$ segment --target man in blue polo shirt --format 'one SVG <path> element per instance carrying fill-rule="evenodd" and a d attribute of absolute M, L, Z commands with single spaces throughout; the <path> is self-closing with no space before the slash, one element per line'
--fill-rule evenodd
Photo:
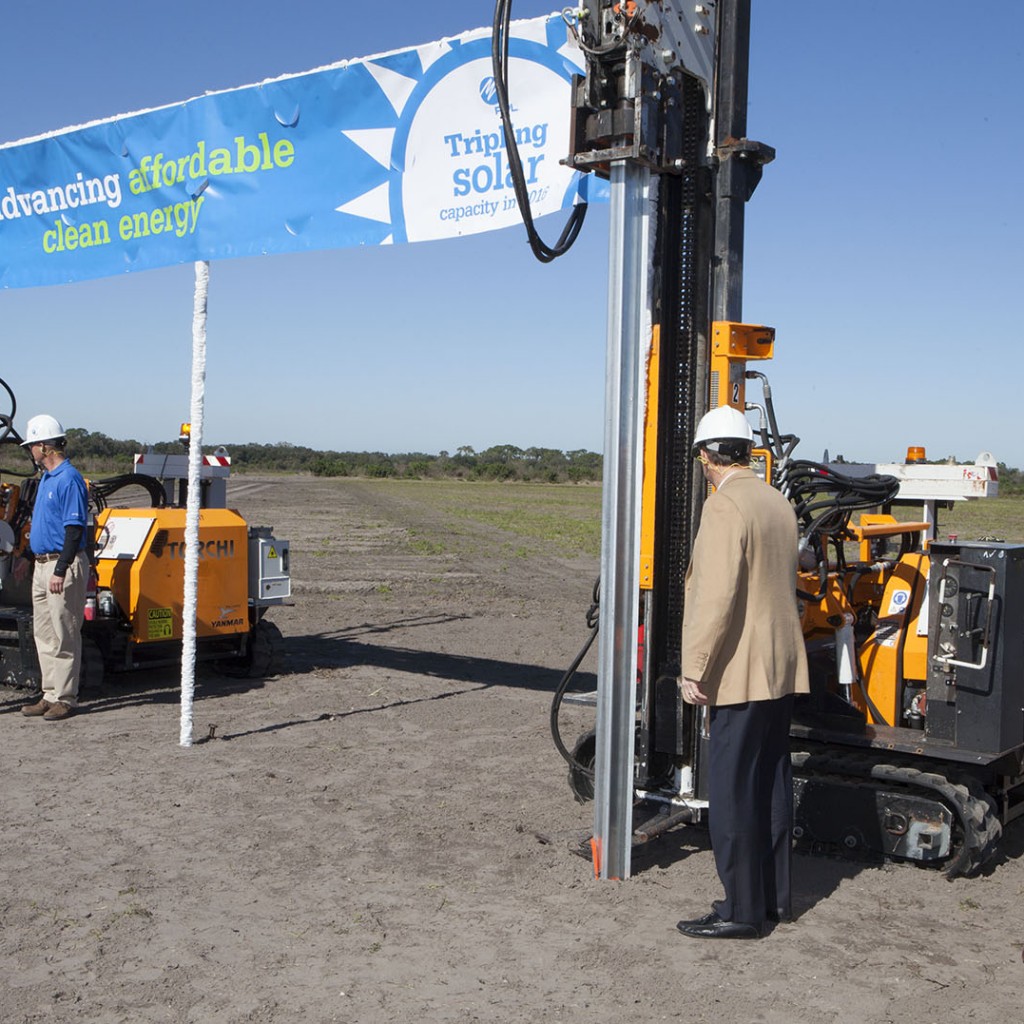
<path fill-rule="evenodd" d="M 85 552 L 88 501 L 86 481 L 65 456 L 66 434 L 60 423 L 50 415 L 39 415 L 29 420 L 24 445 L 43 474 L 38 484 L 31 523 L 30 547 L 35 564 L 32 587 L 35 643 L 41 668 L 43 699 L 22 709 L 22 715 L 58 722 L 71 716 L 77 707 L 82 643 L 81 634 L 89 572 L 88 560 Z"/>

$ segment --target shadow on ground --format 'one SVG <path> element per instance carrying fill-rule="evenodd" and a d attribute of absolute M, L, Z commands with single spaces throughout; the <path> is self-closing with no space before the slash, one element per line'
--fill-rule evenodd
<path fill-rule="evenodd" d="M 387 624 L 362 625 L 343 630 L 303 635 L 289 635 L 285 644 L 285 674 L 305 674 L 318 670 L 365 666 L 483 686 L 516 687 L 553 693 L 564 675 L 565 669 L 460 654 L 363 642 L 356 638 L 382 635 L 396 629 L 435 625 L 470 618 L 466 616 L 419 616 Z M 595 673 L 578 673 L 572 689 L 587 691 L 597 688 Z"/>

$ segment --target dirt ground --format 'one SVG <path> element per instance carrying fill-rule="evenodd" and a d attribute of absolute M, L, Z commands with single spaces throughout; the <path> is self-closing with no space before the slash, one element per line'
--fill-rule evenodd
<path fill-rule="evenodd" d="M 679 829 L 637 853 L 629 882 L 595 882 L 590 864 L 569 851 L 590 830 L 592 806 L 575 804 L 547 728 L 551 693 L 587 634 L 584 618 L 598 564 L 471 522 L 452 523 L 385 482 L 237 477 L 231 483 L 231 504 L 291 541 L 295 605 L 271 613 L 285 636 L 283 671 L 271 679 L 243 682 L 200 671 L 193 748 L 178 746 L 177 674 L 156 672 L 108 681 L 70 722 L 46 723 L 17 714 L 25 694 L 0 689 L 3 845 L 0 856 L 0 1018 L 5 1022 L 272 1024 L 339 1022 L 611 1022 L 665 1020 L 783 1024 L 862 1024 L 1020 1021 L 1024 984 L 1024 830 L 1019 820 L 1005 836 L 1001 856 L 979 878 L 949 882 L 941 874 L 904 866 L 872 867 L 802 856 L 796 858 L 797 918 L 760 942 L 701 942 L 680 937 L 675 921 L 704 913 L 719 891 L 705 832 Z M 442 537 L 435 554 L 409 538 Z"/>

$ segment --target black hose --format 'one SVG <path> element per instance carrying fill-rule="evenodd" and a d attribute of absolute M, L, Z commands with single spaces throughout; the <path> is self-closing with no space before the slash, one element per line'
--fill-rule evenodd
<path fill-rule="evenodd" d="M 553 697 L 550 712 L 550 725 L 552 737 L 557 750 L 570 767 L 588 777 L 593 777 L 594 773 L 592 768 L 577 761 L 562 740 L 558 722 L 560 708 L 565 694 L 579 666 L 588 652 L 599 632 L 599 596 L 600 580 L 595 582 L 592 603 L 587 613 L 587 623 L 591 631 L 579 652 L 561 679 Z"/>
<path fill-rule="evenodd" d="M 779 475 L 778 488 L 792 503 L 804 536 L 817 535 L 835 537 L 846 531 L 852 512 L 888 504 L 898 495 L 899 481 L 893 476 L 874 474 L 862 477 L 846 476 L 820 463 L 798 460 L 787 464 Z"/>
<path fill-rule="evenodd" d="M 558 718 L 561 704 L 570 683 L 576 671 L 598 635 L 599 628 L 595 626 L 591 631 L 586 641 L 560 682 L 553 698 L 550 713 L 550 723 L 552 738 L 558 751 L 571 768 L 592 777 L 594 773 L 592 768 L 583 765 L 575 759 L 562 740 L 558 723 Z"/>
<path fill-rule="evenodd" d="M 8 395 L 10 402 L 10 413 L 5 415 L 0 416 L 0 424 L 3 428 L 0 439 L 6 441 L 9 434 L 14 434 L 13 443 L 20 443 L 22 440 L 13 427 L 13 423 L 17 410 L 16 398 L 12 388 L 8 385 L 6 381 L 0 378 L 0 386 Z"/>
<path fill-rule="evenodd" d="M 535 228 L 525 176 L 512 123 L 508 93 L 509 36 L 512 0 L 496 0 L 492 36 L 492 56 L 493 74 L 513 186 L 531 249 L 539 261 L 547 263 L 566 253 L 578 237 L 586 215 L 587 203 L 580 203 L 575 206 L 556 244 L 552 247 L 543 242 Z"/>
<path fill-rule="evenodd" d="M 166 493 L 163 485 L 158 478 L 138 474 L 124 474 L 100 480 L 92 481 L 90 494 L 98 512 L 106 507 L 109 498 L 118 491 L 130 486 L 139 486 L 147 492 L 152 502 L 152 507 L 161 508 L 166 505 Z"/>
<path fill-rule="evenodd" d="M 858 689 L 875 722 L 884 726 L 889 726 L 889 724 L 869 696 L 861 678 L 857 674 L 856 681 Z"/>
<path fill-rule="evenodd" d="M 827 561 L 823 559 L 818 562 L 819 574 L 819 588 L 816 594 L 810 593 L 797 588 L 796 592 L 797 598 L 814 603 L 820 602 L 825 596 L 827 592 L 828 572 Z"/>

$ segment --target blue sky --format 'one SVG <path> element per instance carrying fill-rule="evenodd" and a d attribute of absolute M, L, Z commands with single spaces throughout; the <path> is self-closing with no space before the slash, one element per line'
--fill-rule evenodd
<path fill-rule="evenodd" d="M 801 455 L 818 459 L 824 449 L 859 460 L 897 461 L 910 443 L 968 460 L 984 449 L 1011 465 L 1024 466 L 1024 438 L 1015 415 L 1024 371 L 1018 297 L 1024 277 L 1021 100 L 1024 95 L 1024 5 L 1005 0 L 974 8 L 947 0 L 754 3 L 748 134 L 779 151 L 748 207 L 744 318 L 777 328 L 776 360 L 768 366 L 781 428 L 802 436 Z M 608 211 L 596 206 L 572 254 L 548 266 L 535 262 L 519 228 L 443 242 L 214 262 L 211 269 L 205 439 L 211 443 L 283 441 L 344 450 L 423 451 L 504 445 L 602 449 Z M 431 40 L 490 23 L 491 0 L 357 5 L 317 0 L 222 2 L 178 16 L 112 0 L 99 16 L 77 4 L 56 0 L 45 5 L 9 5 L 0 42 L 0 87 L 7 98 L 0 133 L 5 141 Z M 73 285 L 0 292 L 0 374 L 18 393 L 20 427 L 36 411 L 49 411 L 71 425 L 151 442 L 173 438 L 189 409 L 193 270 L 186 266 Z M 518 0 L 514 18 L 548 14 L 556 5 Z M 549 242 L 560 231 L 561 217 L 539 222 Z"/>

